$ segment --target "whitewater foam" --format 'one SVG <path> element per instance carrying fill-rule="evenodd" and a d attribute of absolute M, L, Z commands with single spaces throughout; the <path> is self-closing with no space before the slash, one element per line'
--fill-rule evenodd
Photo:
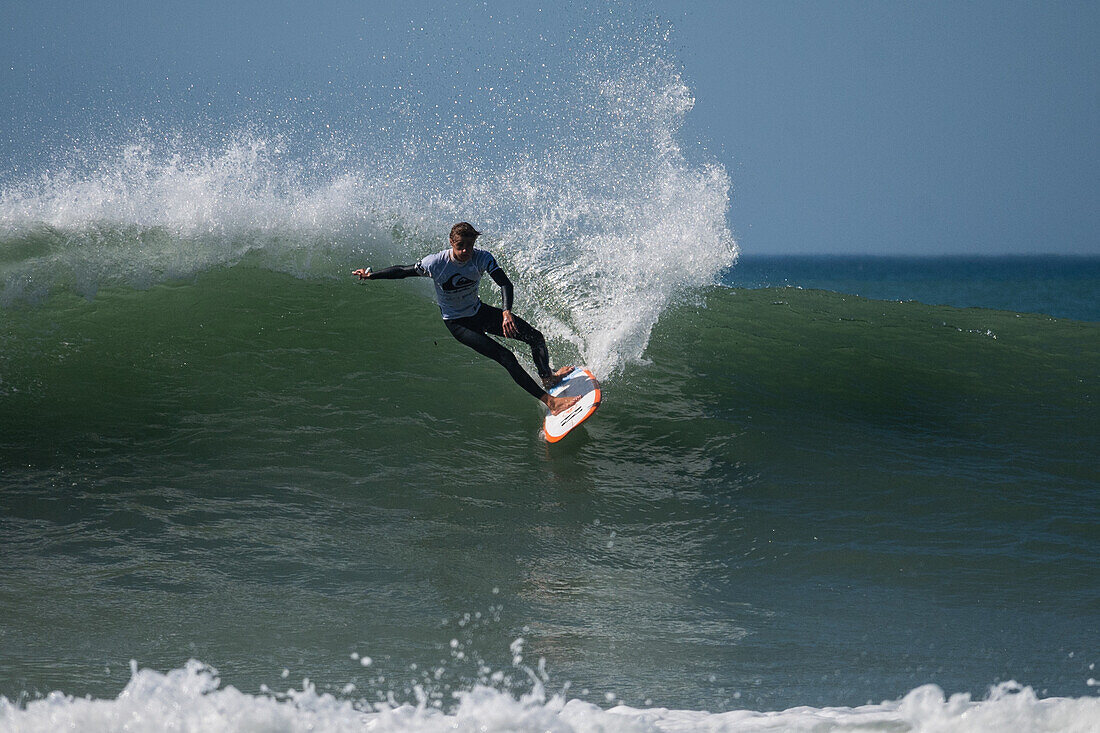
<path fill-rule="evenodd" d="M 533 690 L 519 696 L 483 685 L 456 693 L 457 704 L 448 713 L 430 706 L 423 696 L 419 705 L 374 704 L 318 692 L 306 679 L 301 690 L 251 695 L 221 684 L 216 671 L 192 659 L 185 667 L 164 674 L 132 664 L 131 680 L 115 700 L 80 699 L 57 691 L 42 699 L 16 704 L 0 696 L 0 727 L 12 733 L 35 733 L 60 730 L 153 732 L 166 730 L 239 731 L 467 731 L 566 732 L 592 731 L 632 733 L 695 731 L 845 731 L 864 730 L 949 732 L 1025 730 L 1088 733 L 1100 730 L 1100 698 L 1039 698 L 1032 689 L 1010 681 L 992 688 L 986 700 L 974 700 L 967 693 L 948 696 L 936 685 L 921 686 L 900 699 L 855 707 L 799 707 L 769 713 L 744 710 L 717 713 L 659 708 L 642 709 L 621 705 L 608 709 L 560 695 L 547 695 L 535 676 Z"/>

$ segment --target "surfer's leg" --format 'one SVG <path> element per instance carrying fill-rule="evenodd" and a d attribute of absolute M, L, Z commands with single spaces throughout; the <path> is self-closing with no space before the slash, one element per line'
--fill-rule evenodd
<path fill-rule="evenodd" d="M 444 320 L 447 328 L 457 340 L 483 355 L 500 363 L 509 373 L 515 382 L 533 396 L 541 401 L 546 396 L 546 392 L 540 387 L 522 367 L 512 352 L 487 336 L 484 332 L 476 330 L 454 320 Z M 460 321 L 467 321 L 471 319 L 456 319 Z"/>
<path fill-rule="evenodd" d="M 543 334 L 520 317 L 513 315 L 513 319 L 517 329 L 517 334 L 515 338 L 529 345 L 531 349 L 532 359 L 539 375 L 543 381 L 552 380 L 556 376 L 550 367 L 548 348 Z M 483 303 L 478 312 L 473 318 L 477 319 L 477 327 L 498 336 L 504 336 L 502 322 L 503 312 L 499 309 Z"/>
<path fill-rule="evenodd" d="M 545 381 L 554 376 L 549 363 L 549 355 L 547 345 L 543 334 L 521 318 L 513 316 L 518 331 L 517 338 L 530 346 L 533 361 L 540 377 Z"/>
<path fill-rule="evenodd" d="M 550 368 L 549 357 L 546 341 L 541 332 L 522 319 L 514 316 L 518 332 L 517 338 L 531 347 L 532 357 L 537 369 L 544 388 L 548 390 L 558 384 L 568 374 L 574 370 L 573 366 L 563 367 L 555 371 Z"/>

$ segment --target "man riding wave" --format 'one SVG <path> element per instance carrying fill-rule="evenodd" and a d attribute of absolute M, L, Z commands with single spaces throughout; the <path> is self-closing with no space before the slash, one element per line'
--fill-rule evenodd
<path fill-rule="evenodd" d="M 417 276 L 431 277 L 435 285 L 436 297 L 446 327 L 457 340 L 481 354 L 498 362 L 507 370 L 517 384 L 545 404 L 552 414 L 557 415 L 577 402 L 579 397 L 555 397 L 547 392 L 575 367 L 570 366 L 553 371 L 549 363 L 549 355 L 543 334 L 521 318 L 512 314 L 514 287 L 506 274 L 489 251 L 474 248 L 479 232 L 468 222 L 460 222 L 452 227 L 449 239 L 450 248 L 428 256 L 411 266 L 400 265 L 373 272 L 369 267 L 352 271 L 361 279 L 400 279 Z M 530 346 L 533 360 L 542 382 L 541 388 L 522 367 L 512 352 L 491 338 L 488 334 L 521 340 Z M 502 290 L 502 309 L 481 302 L 477 291 L 480 279 L 486 272 Z"/>

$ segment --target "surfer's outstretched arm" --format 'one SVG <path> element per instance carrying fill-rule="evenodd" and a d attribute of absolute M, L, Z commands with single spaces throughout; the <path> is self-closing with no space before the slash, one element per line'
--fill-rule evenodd
<path fill-rule="evenodd" d="M 369 268 L 354 270 L 352 274 L 358 276 L 360 280 L 367 279 L 400 279 L 411 277 L 419 276 L 423 274 L 416 266 L 410 265 L 398 265 L 375 272 Z"/>

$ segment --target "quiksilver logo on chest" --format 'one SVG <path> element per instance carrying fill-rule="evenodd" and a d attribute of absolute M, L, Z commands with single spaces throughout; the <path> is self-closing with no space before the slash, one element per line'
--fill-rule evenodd
<path fill-rule="evenodd" d="M 470 287 L 476 285 L 476 281 L 469 278 L 457 272 L 440 285 L 441 289 L 447 292 L 452 292 L 469 288 Z"/>

